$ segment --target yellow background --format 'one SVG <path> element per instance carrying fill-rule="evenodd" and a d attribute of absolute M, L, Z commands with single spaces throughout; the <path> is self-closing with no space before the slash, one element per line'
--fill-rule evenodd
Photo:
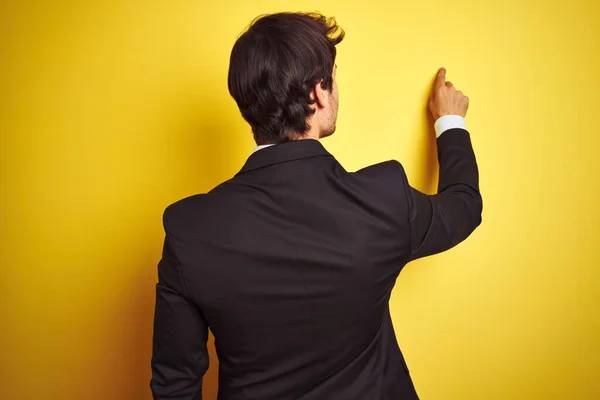
<path fill-rule="evenodd" d="M 449 79 L 472 98 L 467 120 L 479 162 L 484 206 L 483 223 L 470 239 L 449 252 L 412 263 L 401 274 L 392 299 L 394 324 L 422 400 L 600 399 L 600 328 L 599 183 L 600 3 L 592 0 L 550 1 L 339 1 L 113 1 L 6 1 L 1 4 L 0 59 L 1 267 L 0 398 L 7 400 L 37 399 L 88 400 L 149 399 L 150 357 L 156 267 L 162 243 L 161 213 L 168 204 L 187 195 L 206 191 L 237 172 L 254 146 L 250 134 L 225 86 L 229 53 L 238 34 L 257 14 L 285 10 L 319 10 L 338 19 L 348 36 L 337 49 L 340 102 L 338 132 L 323 143 L 349 171 L 392 158 L 402 160 L 414 185 L 430 193 L 436 185 L 435 150 L 427 137 L 426 98 L 436 68 L 446 65 Z M 213 362 L 205 384 L 206 399 L 215 399 L 217 371 L 213 348 Z"/>

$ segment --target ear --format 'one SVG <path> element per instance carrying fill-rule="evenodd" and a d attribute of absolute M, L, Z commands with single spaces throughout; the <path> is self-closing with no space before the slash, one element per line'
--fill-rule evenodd
<path fill-rule="evenodd" d="M 319 80 L 315 86 L 311 94 L 311 99 L 315 99 L 316 101 L 315 106 L 318 108 L 323 108 L 328 104 L 327 102 L 329 94 L 328 90 L 323 89 L 321 85 L 323 80 Z"/>

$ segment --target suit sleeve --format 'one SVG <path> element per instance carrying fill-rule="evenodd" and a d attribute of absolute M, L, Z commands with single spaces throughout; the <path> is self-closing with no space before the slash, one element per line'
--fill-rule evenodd
<path fill-rule="evenodd" d="M 480 225 L 483 205 L 479 187 L 479 179 L 478 168 L 469 133 L 463 129 L 450 129 L 442 134 L 437 140 L 439 167 L 439 176 L 438 193 L 434 195 L 427 195 L 409 185 L 407 179 L 405 184 L 408 200 L 409 223 L 411 231 L 410 261 L 445 251 L 455 246 L 464 240 Z"/>
<path fill-rule="evenodd" d="M 150 386 L 154 400 L 200 400 L 202 396 L 202 385 L 203 377 L 208 368 L 209 360 L 206 346 L 208 337 L 208 326 L 201 311 L 187 296 L 185 285 L 181 275 L 180 266 L 176 258 L 165 221 L 165 229 L 167 233 L 165 237 L 162 257 L 158 266 L 158 282 L 156 286 L 156 300 L 154 318 L 153 346 L 151 363 L 152 375 Z"/>

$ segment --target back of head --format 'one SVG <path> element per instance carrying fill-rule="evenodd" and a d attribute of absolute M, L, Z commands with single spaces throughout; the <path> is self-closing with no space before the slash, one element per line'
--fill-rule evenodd
<path fill-rule="evenodd" d="M 228 78 L 229 92 L 235 100 L 245 120 L 250 124 L 257 144 L 280 143 L 291 140 L 303 135 L 309 128 L 307 121 L 314 111 L 311 106 L 316 101 L 309 96 L 319 81 L 323 89 L 331 90 L 333 82 L 332 73 L 335 62 L 336 52 L 335 46 L 344 38 L 344 31 L 336 24 L 335 19 L 312 13 L 278 13 L 259 17 L 252 22 L 250 26 L 237 40 L 232 50 Z"/>

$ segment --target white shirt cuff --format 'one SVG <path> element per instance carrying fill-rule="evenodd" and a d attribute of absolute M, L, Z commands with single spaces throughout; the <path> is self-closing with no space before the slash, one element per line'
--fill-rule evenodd
<path fill-rule="evenodd" d="M 460 128 L 461 129 L 466 129 L 466 124 L 464 118 L 458 115 L 444 115 L 435 121 L 434 128 L 436 133 L 436 137 L 439 138 L 441 134 L 450 129 Z"/>

